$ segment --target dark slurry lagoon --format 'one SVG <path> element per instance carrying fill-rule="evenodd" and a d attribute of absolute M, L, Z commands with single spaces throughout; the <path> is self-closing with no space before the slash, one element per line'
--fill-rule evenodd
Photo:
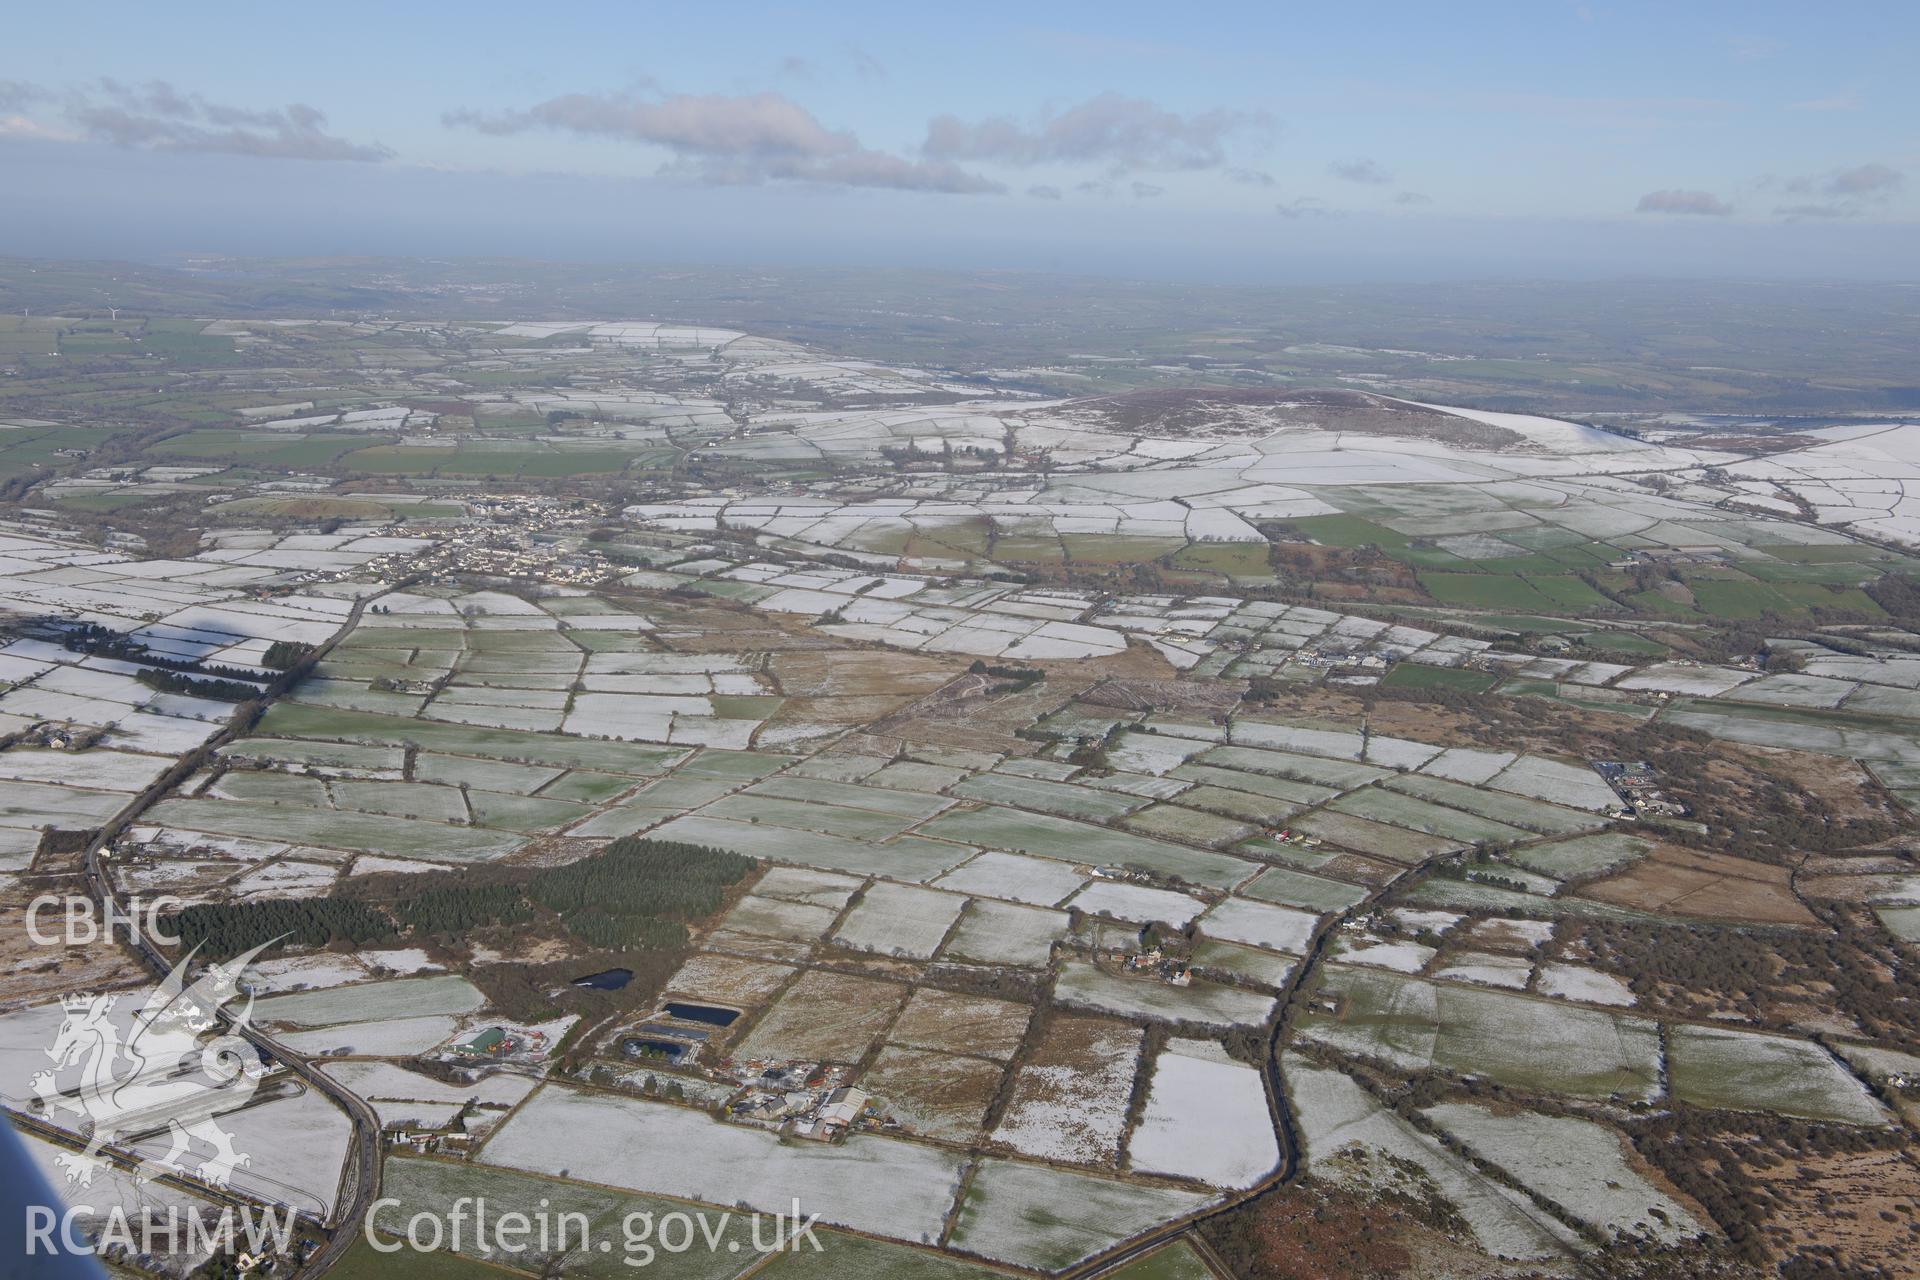
<path fill-rule="evenodd" d="M 622 989 L 631 981 L 633 974 L 629 968 L 614 968 L 577 978 L 571 984 L 578 987 L 609 991 Z"/>
<path fill-rule="evenodd" d="M 676 1019 L 702 1023 L 718 1027 L 727 1027 L 740 1016 L 740 1011 L 721 1007 L 670 1001 L 664 1007 L 665 1013 Z"/>
<path fill-rule="evenodd" d="M 660 1060 L 676 1066 L 693 1049 L 689 1043 L 669 1039 L 646 1037 L 629 1037 L 622 1042 L 622 1050 L 629 1057 Z"/>

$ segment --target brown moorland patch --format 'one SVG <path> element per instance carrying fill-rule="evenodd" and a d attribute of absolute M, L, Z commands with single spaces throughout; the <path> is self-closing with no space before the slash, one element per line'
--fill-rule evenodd
<path fill-rule="evenodd" d="M 1806 1154 L 1753 1174 L 1771 1196 L 1774 1205 L 1761 1230 L 1778 1255 L 1789 1256 L 1811 1249 L 1832 1250 L 1841 1266 L 1879 1269 L 1888 1276 L 1920 1276 L 1920 1233 L 1914 1230 L 1916 1207 L 1920 1207 L 1920 1166 L 1909 1151 L 1883 1150 L 1858 1153 Z"/>
<path fill-rule="evenodd" d="M 1735 857 L 1660 844 L 1644 858 L 1616 874 L 1582 885 L 1577 895 L 1620 906 L 1705 919 L 1746 921 L 1773 924 L 1813 925 L 1818 922 L 1792 891 L 1790 870 Z"/>

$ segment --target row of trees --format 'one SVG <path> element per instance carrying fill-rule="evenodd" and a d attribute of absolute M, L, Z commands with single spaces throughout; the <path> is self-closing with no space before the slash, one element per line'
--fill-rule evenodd
<path fill-rule="evenodd" d="M 256 686 L 236 680 L 198 677 L 183 672 L 144 668 L 134 677 L 141 683 L 160 692 L 179 694 L 227 702 L 244 702 L 256 696 L 260 691 Z"/>
<path fill-rule="evenodd" d="M 971 674 L 985 674 L 993 677 L 1013 681 L 1012 687 L 1007 692 L 1023 692 L 1045 679 L 1045 671 L 1038 669 L 1012 665 L 989 664 L 981 660 L 976 660 L 968 666 Z"/>

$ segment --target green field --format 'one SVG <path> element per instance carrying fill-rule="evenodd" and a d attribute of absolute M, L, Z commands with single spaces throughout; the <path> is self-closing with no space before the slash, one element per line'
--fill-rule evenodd
<path fill-rule="evenodd" d="M 1169 562 L 1173 567 L 1224 574 L 1232 578 L 1268 578 L 1273 575 L 1268 561 L 1267 544 L 1233 543 L 1199 543 L 1187 546 L 1175 554 Z M 996 543 L 995 555 L 1000 556 L 1002 544 Z"/>
<path fill-rule="evenodd" d="M 172 799 L 162 802 L 153 812 L 156 821 L 181 828 L 393 856 L 456 861 L 486 861 L 513 853 L 526 842 L 522 838 L 501 832 L 383 815 L 299 808 L 281 804 L 209 800 Z"/>
<path fill-rule="evenodd" d="M 284 432 L 209 429 L 189 431 L 151 446 L 149 452 L 160 457 L 216 461 L 242 459 L 252 464 L 300 469 L 327 466 L 351 450 L 366 447 L 370 441 L 386 438 L 362 433 L 328 433 L 292 434 Z"/>
<path fill-rule="evenodd" d="M 1887 1116 L 1855 1077 L 1822 1047 L 1809 1041 L 1724 1029 L 1718 1027 L 1674 1027 L 1669 1039 L 1669 1067 L 1674 1098 L 1702 1107 L 1771 1111 L 1811 1119 L 1873 1125 L 1886 1124 Z"/>
<path fill-rule="evenodd" d="M 1282 867 L 1272 867 L 1262 872 L 1243 892 L 1247 897 L 1318 912 L 1343 911 L 1366 898 L 1367 890 L 1359 886 Z"/>
<path fill-rule="evenodd" d="M 1214 1273 L 1184 1240 L 1175 1242 L 1119 1269 L 1106 1273 L 1106 1280 L 1214 1280 Z"/>
<path fill-rule="evenodd" d="M 1636 656 L 1661 657 L 1671 652 L 1669 646 L 1649 637 L 1631 632 L 1615 631 L 1596 631 L 1586 633 L 1578 637 L 1579 641 L 1593 649 Z"/>
<path fill-rule="evenodd" d="M 331 1269 L 330 1274 L 343 1280 L 500 1280 L 505 1276 L 532 1274 L 508 1270 L 443 1250 L 420 1252 L 406 1246 L 404 1239 L 381 1231 L 379 1235 L 383 1244 L 401 1246 L 393 1253 L 382 1253 L 362 1234 Z"/>
<path fill-rule="evenodd" d="M 452 448 L 391 445 L 379 445 L 348 454 L 338 462 L 343 469 L 373 474 L 511 479 L 559 478 L 578 475 L 617 473 L 651 452 L 655 465 L 670 465 L 678 451 L 635 451 L 612 449 L 572 449 L 532 446 L 526 442 L 488 442 L 464 442 Z"/>
<path fill-rule="evenodd" d="M 1446 605 L 1476 609 L 1580 613 L 1615 610 L 1613 603 L 1575 576 L 1524 576 L 1481 573 L 1421 572 L 1418 577 L 1423 588 L 1435 599 Z"/>
<path fill-rule="evenodd" d="M 1344 814 L 1428 834 L 1451 841 L 1472 842 L 1508 841 L 1527 838 L 1528 833 L 1519 828 L 1482 816 L 1447 807 L 1382 787 L 1370 787 L 1342 796 L 1329 804 L 1328 809 Z"/>
<path fill-rule="evenodd" d="M 1645 857 L 1653 848 L 1652 843 L 1623 833 L 1609 832 L 1530 846 L 1513 851 L 1509 856 L 1517 865 L 1563 880 L 1595 876 Z"/>

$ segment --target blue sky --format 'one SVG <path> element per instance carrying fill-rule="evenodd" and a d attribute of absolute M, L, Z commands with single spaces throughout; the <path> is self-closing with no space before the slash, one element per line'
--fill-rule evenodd
<path fill-rule="evenodd" d="M 83 22 L 45 5 L 10 13 L 0 61 L 0 166 L 13 176 L 0 227 L 10 252 L 148 257 L 170 252 L 507 254 L 538 257 L 1057 268 L 1127 275 L 1270 279 L 1622 274 L 1920 276 L 1920 114 L 1902 85 L 1920 36 L 1920 7 L 1898 4 L 1380 3 L 1362 6 L 1270 4 L 532 4 L 90 6 Z"/>

